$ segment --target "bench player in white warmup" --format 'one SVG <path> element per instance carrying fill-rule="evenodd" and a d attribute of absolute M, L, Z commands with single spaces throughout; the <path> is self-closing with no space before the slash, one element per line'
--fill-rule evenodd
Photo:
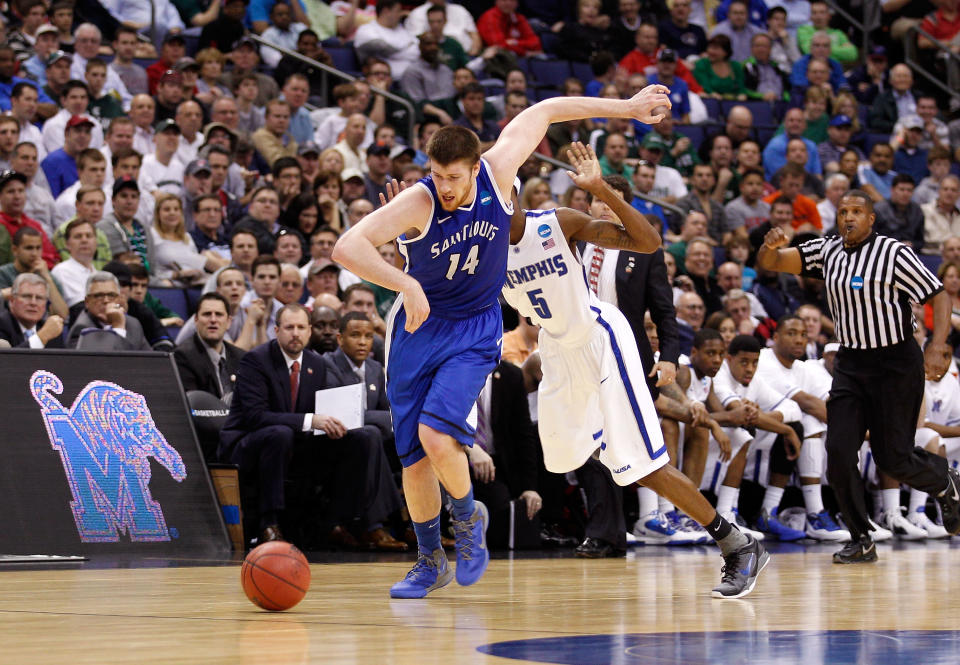
<path fill-rule="evenodd" d="M 631 328 L 617 307 L 599 301 L 588 289 L 582 266 L 573 251 L 576 241 L 592 242 L 603 247 L 650 253 L 660 246 L 660 238 L 653 226 L 602 179 L 599 164 L 593 150 L 576 143 L 569 155 L 579 173 L 570 175 L 576 185 L 610 205 L 624 228 L 567 208 L 545 211 L 516 211 L 512 217 L 506 283 L 502 291 L 509 304 L 541 326 L 540 349 L 543 376 L 538 399 L 539 427 L 546 469 L 559 474 L 577 469 L 595 452 L 621 486 L 639 482 L 666 497 L 705 528 L 717 542 L 725 559 L 721 584 L 712 590 L 715 598 L 739 598 L 751 592 L 769 557 L 763 545 L 722 518 L 689 480 L 670 465 Z"/>

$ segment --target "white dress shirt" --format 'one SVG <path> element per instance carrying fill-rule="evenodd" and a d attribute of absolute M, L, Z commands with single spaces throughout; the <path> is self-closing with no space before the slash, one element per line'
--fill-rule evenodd
<path fill-rule="evenodd" d="M 16 324 L 18 324 L 24 337 L 27 341 L 30 349 L 42 349 L 46 347 L 37 335 L 37 331 L 36 326 L 29 328 L 24 327 L 18 319 Z"/>
<path fill-rule="evenodd" d="M 604 255 L 598 279 L 598 286 L 597 297 L 602 301 L 618 307 L 618 300 L 616 290 L 616 269 L 620 250 L 604 249 Z M 582 260 L 584 267 L 589 271 L 593 257 L 595 244 L 586 243 Z"/>
<path fill-rule="evenodd" d="M 294 357 L 289 356 L 285 351 L 282 351 L 286 364 L 288 375 L 288 379 L 292 371 L 292 366 L 294 362 L 298 362 L 301 374 L 300 378 L 302 381 L 303 365 L 302 360 L 303 354 L 301 353 Z M 303 433 L 313 430 L 312 425 L 313 413 L 305 413 L 302 428 Z M 299 395 L 299 387 L 298 389 L 298 397 Z"/>
<path fill-rule="evenodd" d="M 87 268 L 71 257 L 54 266 L 50 274 L 57 279 L 62 287 L 62 295 L 69 308 L 84 300 L 86 293 L 86 281 L 95 271 L 94 267 Z"/>

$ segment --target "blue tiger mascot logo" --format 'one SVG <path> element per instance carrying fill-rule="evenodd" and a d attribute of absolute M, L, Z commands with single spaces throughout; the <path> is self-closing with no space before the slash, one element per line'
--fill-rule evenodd
<path fill-rule="evenodd" d="M 149 457 L 153 457 L 180 483 L 187 477 L 186 468 L 178 452 L 170 446 L 156 426 L 144 397 L 112 383 L 101 381 L 91 382 L 81 391 L 69 409 L 63 406 L 54 395 L 62 395 L 63 385 L 58 376 L 40 369 L 30 379 L 30 391 L 40 406 L 52 447 L 59 452 L 73 497 L 71 507 L 81 540 L 86 543 L 117 542 L 124 531 L 133 542 L 170 541 L 170 536 L 160 504 L 152 498 L 149 488 L 151 476 Z"/>

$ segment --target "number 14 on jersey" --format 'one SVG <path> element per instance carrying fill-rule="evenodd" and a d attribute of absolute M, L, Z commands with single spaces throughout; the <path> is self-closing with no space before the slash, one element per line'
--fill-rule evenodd
<path fill-rule="evenodd" d="M 478 259 L 479 245 L 473 245 L 470 249 L 460 269 L 471 275 L 475 274 L 479 260 Z M 445 279 L 452 280 L 456 274 L 461 256 L 460 252 L 449 255 L 450 263 Z"/>

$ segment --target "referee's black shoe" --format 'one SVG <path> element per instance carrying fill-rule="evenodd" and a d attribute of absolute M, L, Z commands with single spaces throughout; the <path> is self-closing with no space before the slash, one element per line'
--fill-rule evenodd
<path fill-rule="evenodd" d="M 952 468 L 948 470 L 948 483 L 947 488 L 936 497 L 941 509 L 943 520 L 943 524 L 948 533 L 956 536 L 960 531 L 960 475 L 957 470 Z"/>
<path fill-rule="evenodd" d="M 849 542 L 839 551 L 833 554 L 833 562 L 839 564 L 867 563 L 877 561 L 876 545 L 869 535 L 863 535 L 857 540 L 853 540 Z"/>

